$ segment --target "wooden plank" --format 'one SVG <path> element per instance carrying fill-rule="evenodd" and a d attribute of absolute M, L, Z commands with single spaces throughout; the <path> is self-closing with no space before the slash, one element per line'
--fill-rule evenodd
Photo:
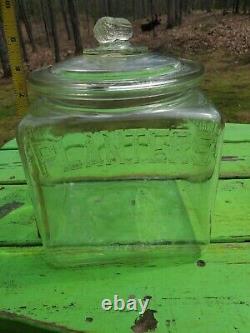
<path fill-rule="evenodd" d="M 225 126 L 224 138 L 224 142 L 250 142 L 250 125 L 248 124 L 241 124 L 227 123 Z"/>
<path fill-rule="evenodd" d="M 220 178 L 224 179 L 243 178 L 250 178 L 250 142 L 238 142 L 234 143 L 228 142 L 224 143 L 223 150 L 223 154 L 220 173 Z M 0 150 L 0 184 L 22 184 L 26 183 L 25 177 L 22 165 L 19 154 L 17 150 Z"/>
<path fill-rule="evenodd" d="M 221 165 L 220 178 L 225 179 L 242 178 L 246 178 L 250 177 L 250 142 L 246 142 L 234 143 L 229 142 L 224 144 L 222 161 Z M 0 153 L 0 184 L 22 184 L 26 183 L 25 177 L 19 154 L 17 150 L 2 150 Z"/>
<path fill-rule="evenodd" d="M 150 327 L 150 318 L 155 318 L 154 325 L 156 333 L 184 333 L 188 332 L 197 333 L 225 333 L 250 332 L 250 291 L 249 286 L 250 264 L 250 248 L 248 244 L 217 244 L 209 247 L 202 255 L 205 266 L 192 263 L 181 265 L 168 265 L 164 259 L 147 263 L 138 263 L 134 265 L 121 265 L 93 266 L 71 269 L 55 269 L 46 264 L 40 249 L 0 249 L 1 270 L 0 279 L 0 308 L 4 311 L 14 312 L 35 319 L 47 322 L 56 323 L 71 329 L 82 330 L 88 332 L 99 332 L 106 333 L 115 332 L 124 333 L 133 332 L 131 328 L 136 326 L 135 332 L 143 332 L 135 322 L 139 317 L 138 311 L 104 311 L 101 307 L 102 300 L 107 298 L 114 299 L 114 294 L 118 295 L 126 300 L 130 297 L 137 298 L 150 297 L 147 315 L 143 316 L 145 327 Z"/>
<path fill-rule="evenodd" d="M 0 246 L 17 245 L 22 246 L 27 244 L 32 245 L 39 244 L 41 243 L 38 237 L 34 215 L 27 188 L 27 185 L 21 185 L 1 186 L 0 184 Z"/>
<path fill-rule="evenodd" d="M 225 126 L 224 141 L 227 142 L 243 142 L 250 141 L 250 125 L 248 124 L 241 124 L 227 123 Z M 0 148 L 0 150 L 18 149 L 17 148 L 17 146 L 16 139 L 12 139 Z"/>
<path fill-rule="evenodd" d="M 222 179 L 245 178 L 250 178 L 250 125 L 243 125 L 227 124 L 227 128 L 225 132 L 225 142 L 223 148 L 223 153 L 220 176 Z M 15 142 L 13 141 L 4 146 L 4 149 L 0 150 L 0 184 L 22 184 L 26 182 L 19 154 L 17 150 L 13 149 L 15 146 Z"/>
<path fill-rule="evenodd" d="M 250 178 L 250 141 L 248 142 L 234 142 L 236 143 L 229 142 L 225 142 L 223 146 L 221 167 L 220 174 L 220 178 L 224 179 L 243 178 Z"/>
<path fill-rule="evenodd" d="M 1 151 L 0 152 L 0 184 L 22 184 L 26 183 L 25 177 L 22 164 L 20 158 L 18 150 L 3 150 Z"/>
<path fill-rule="evenodd" d="M 212 220 L 212 242 L 242 242 L 250 240 L 250 207 L 249 203 L 250 183 L 250 179 L 220 180 L 219 184 L 214 216 Z M 30 202 L 26 185 L 5 185 L 0 187 L 0 245 L 15 245 L 19 246 L 27 245 L 40 244 L 35 225 L 35 219 L 33 215 L 33 210 Z"/>
<path fill-rule="evenodd" d="M 250 240 L 250 204 L 249 206 L 250 198 L 250 179 L 239 179 L 237 180 L 220 180 L 219 183 L 218 192 L 216 201 L 214 217 L 212 220 L 212 238 L 213 242 L 242 242 Z"/>
<path fill-rule="evenodd" d="M 5 184 L 25 184 L 25 179 L 19 156 L 17 151 L 4 149 L 0 153 L 2 168 L 0 171 L 0 194 L 0 212 L 9 212 L 0 219 L 0 241 L 2 245 L 13 244 L 21 245 L 30 244 L 36 244 L 40 242 L 37 236 L 32 210 L 26 191 L 26 186 L 16 185 L 9 186 Z M 250 239 L 250 225 L 248 222 L 250 217 L 249 198 L 250 189 L 249 180 L 228 180 L 220 181 L 215 213 L 212 228 L 212 242 L 239 241 L 245 241 Z M 235 130 L 244 129 L 236 135 L 240 142 L 230 142 L 230 136 L 227 137 L 228 142 L 224 146 L 224 160 L 222 163 L 222 170 L 221 177 L 229 178 L 232 177 L 248 177 L 250 170 L 250 142 L 241 142 L 242 138 L 247 139 L 247 125 L 243 126 L 228 125 Z M 236 152 L 244 158 L 233 157 Z M 24 205 L 18 206 L 19 202 L 24 202 Z"/>
<path fill-rule="evenodd" d="M 11 140 L 4 144 L 0 149 L 1 150 L 10 150 L 14 149 L 12 150 L 18 149 L 16 140 L 15 138 Z"/>

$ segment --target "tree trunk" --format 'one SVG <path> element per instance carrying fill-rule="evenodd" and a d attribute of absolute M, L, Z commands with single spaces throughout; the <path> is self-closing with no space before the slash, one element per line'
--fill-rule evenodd
<path fill-rule="evenodd" d="M 136 9 L 137 5 L 136 4 L 136 0 L 132 0 L 132 7 L 133 21 L 135 21 L 137 17 L 136 13 Z"/>
<path fill-rule="evenodd" d="M 167 14 L 168 18 L 167 27 L 169 29 L 173 28 L 176 24 L 176 8 L 175 10 L 176 1 L 174 0 L 167 0 L 168 7 L 167 10 Z"/>
<path fill-rule="evenodd" d="M 243 13 L 246 14 L 248 13 L 249 5 L 249 0 L 244 0 L 243 5 Z"/>
<path fill-rule="evenodd" d="M 240 0 L 234 0 L 234 8 L 233 12 L 236 14 L 239 14 L 240 2 Z"/>
<path fill-rule="evenodd" d="M 245 0 L 243 2 L 243 14 L 246 14 L 247 12 L 247 2 L 249 1 Z"/>
<path fill-rule="evenodd" d="M 92 0 L 91 7 L 92 9 L 92 5 L 95 9 L 95 10 L 93 14 L 92 15 L 93 20 L 94 24 L 95 24 L 100 16 L 99 14 L 100 12 L 100 8 L 101 10 L 100 6 L 97 5 L 99 4 L 98 0 Z"/>
<path fill-rule="evenodd" d="M 50 35 L 48 23 L 47 16 L 48 16 L 47 13 L 47 7 L 45 7 L 46 3 L 44 3 L 44 0 L 40 0 L 40 4 L 42 20 L 43 22 L 44 28 L 46 35 L 46 39 L 49 49 L 51 46 L 50 39 Z"/>
<path fill-rule="evenodd" d="M 22 55 L 25 62 L 28 62 L 28 58 L 27 51 L 23 34 L 22 26 L 22 22 L 19 18 L 20 16 L 19 9 L 17 6 L 16 11 L 16 19 L 17 27 L 20 43 L 22 50 Z"/>
<path fill-rule="evenodd" d="M 4 33 L 3 24 L 1 20 L 0 21 L 0 58 L 3 70 L 3 77 L 5 78 L 9 78 L 11 75 L 11 71 L 8 58 L 8 54 L 7 51 L 5 38 Z"/>
<path fill-rule="evenodd" d="M 182 13 L 183 7 L 182 9 L 183 5 L 182 0 L 176 0 L 175 3 L 175 25 L 181 25 L 182 21 Z"/>
<path fill-rule="evenodd" d="M 20 42 L 21 45 L 23 58 L 25 62 L 28 62 L 28 58 L 25 42 L 23 36 L 21 24 L 20 20 L 17 20 L 17 26 Z"/>
<path fill-rule="evenodd" d="M 204 4 L 207 12 L 210 13 L 212 10 L 212 1 L 210 0 L 204 0 L 205 3 Z"/>
<path fill-rule="evenodd" d="M 111 5 L 110 0 L 101 0 L 104 1 L 105 9 L 105 16 L 111 16 Z"/>
<path fill-rule="evenodd" d="M 25 26 L 26 31 L 31 45 L 32 47 L 32 51 L 34 52 L 36 51 L 36 47 L 33 36 L 32 28 L 29 15 L 27 15 L 27 11 L 24 3 L 23 0 L 18 0 L 19 13 L 20 17 L 23 22 Z"/>
<path fill-rule="evenodd" d="M 68 21 L 67 13 L 65 7 L 65 0 L 60 0 L 60 4 L 61 10 L 62 15 L 65 27 L 65 29 L 67 33 L 68 40 L 71 40 L 71 36 L 70 29 Z"/>
<path fill-rule="evenodd" d="M 49 12 L 50 22 L 52 33 L 54 48 L 55 61 L 58 62 L 60 61 L 60 52 L 58 39 L 58 35 L 56 23 L 54 12 L 54 8 L 53 3 L 54 0 L 47 0 L 48 8 Z"/>
<path fill-rule="evenodd" d="M 183 1 L 185 0 L 180 0 L 180 5 L 179 10 L 180 8 L 180 13 L 179 24 L 182 24 L 183 14 Z"/>
<path fill-rule="evenodd" d="M 83 49 L 80 32 L 79 26 L 79 22 L 78 11 L 77 9 L 75 0 L 68 0 L 68 3 L 69 13 L 71 21 L 74 38 L 75 44 L 75 54 L 79 54 L 82 53 Z"/>
<path fill-rule="evenodd" d="M 90 17 L 89 12 L 89 3 L 87 0 L 84 4 L 85 15 L 86 17 L 87 26 L 88 36 L 90 33 L 90 19 L 89 15 Z"/>
<path fill-rule="evenodd" d="M 185 14 L 191 14 L 192 8 L 192 7 L 189 0 L 183 0 L 183 10 Z"/>
<path fill-rule="evenodd" d="M 144 18 L 146 15 L 146 9 L 144 0 L 140 0 L 143 2 L 141 2 L 142 16 L 140 17 Z"/>
<path fill-rule="evenodd" d="M 155 15 L 154 11 L 154 7 L 153 0 L 150 0 L 150 12 L 152 20 L 154 19 L 154 13 Z"/>

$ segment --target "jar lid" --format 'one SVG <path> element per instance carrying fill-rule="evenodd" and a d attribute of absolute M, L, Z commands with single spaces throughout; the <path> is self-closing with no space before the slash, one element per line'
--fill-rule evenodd
<path fill-rule="evenodd" d="M 135 98 L 144 98 L 155 97 L 164 95 L 173 94 L 177 91 L 190 88 L 197 84 L 202 73 L 203 69 L 201 65 L 191 61 L 164 56 L 149 52 L 145 47 L 133 47 L 129 41 L 133 34 L 131 23 L 127 19 L 119 18 L 104 17 L 99 19 L 94 28 L 94 34 L 100 45 L 95 49 L 88 49 L 84 51 L 82 55 L 47 68 L 34 71 L 30 77 L 30 83 L 32 87 L 37 93 L 55 98 L 66 99 L 89 100 L 123 100 Z"/>

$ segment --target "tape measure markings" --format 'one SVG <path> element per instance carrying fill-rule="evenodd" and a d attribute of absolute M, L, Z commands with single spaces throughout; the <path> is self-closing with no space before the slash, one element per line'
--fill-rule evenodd
<path fill-rule="evenodd" d="M 22 58 L 19 38 L 16 19 L 14 1 L 12 0 L 0 0 L 1 4 L 3 20 L 3 24 L 6 38 L 10 65 L 16 100 L 16 107 L 18 115 L 23 115 L 26 113 L 28 105 L 28 97 L 26 79 Z"/>

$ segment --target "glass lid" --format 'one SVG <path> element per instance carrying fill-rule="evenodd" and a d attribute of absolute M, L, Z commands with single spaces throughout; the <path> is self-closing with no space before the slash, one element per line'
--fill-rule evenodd
<path fill-rule="evenodd" d="M 35 91 L 43 95 L 50 95 L 55 98 L 91 100 L 94 99 L 127 99 L 154 96 L 158 96 L 171 93 L 181 87 L 183 89 L 183 84 L 189 87 L 197 83 L 203 71 L 202 66 L 196 63 L 190 61 L 177 59 L 152 53 L 143 47 L 133 47 L 129 41 L 133 34 L 131 23 L 125 19 L 120 18 L 102 17 L 96 24 L 94 28 L 94 35 L 100 45 L 95 49 L 86 49 L 82 55 L 65 61 L 41 70 L 34 71 L 31 75 L 30 80 L 30 84 Z"/>

